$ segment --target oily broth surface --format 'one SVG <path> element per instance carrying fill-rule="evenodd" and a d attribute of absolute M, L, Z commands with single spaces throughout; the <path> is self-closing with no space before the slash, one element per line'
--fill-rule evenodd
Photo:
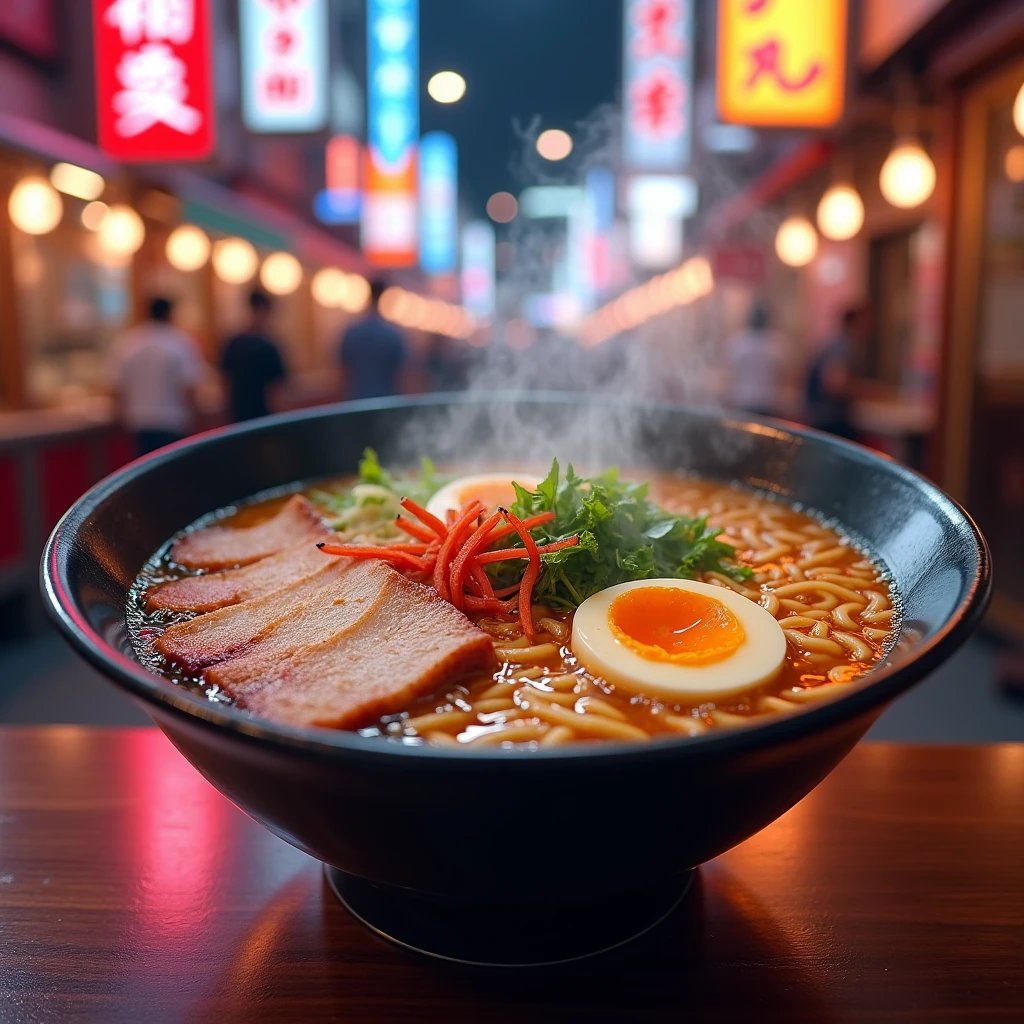
<path fill-rule="evenodd" d="M 668 510 L 707 517 L 737 549 L 738 561 L 753 568 L 754 576 L 742 584 L 715 573 L 705 574 L 703 582 L 729 587 L 758 602 L 778 619 L 787 637 L 787 658 L 781 674 L 771 683 L 726 700 L 696 704 L 676 704 L 622 693 L 580 667 L 566 641 L 571 634 L 571 614 L 535 605 L 534 618 L 539 630 L 537 644 L 530 648 L 516 625 L 483 615 L 477 621 L 493 638 L 501 667 L 494 674 L 462 680 L 360 730 L 362 735 L 447 746 L 549 745 L 601 739 L 640 740 L 659 735 L 695 735 L 710 729 L 746 724 L 756 717 L 797 711 L 804 703 L 836 694 L 880 661 L 899 632 L 899 606 L 881 568 L 835 529 L 806 513 L 749 491 L 704 480 L 652 475 L 652 498 Z M 150 668 L 219 702 L 229 699 L 196 676 L 182 675 L 155 653 L 154 642 L 169 624 L 190 617 L 189 613 L 145 613 L 142 599 L 148 586 L 189 573 L 168 561 L 169 542 L 147 564 L 136 583 L 128 609 L 128 622 L 137 655 Z M 216 518 L 219 524 L 249 525 L 277 510 L 281 497 L 240 507 Z M 328 489 L 341 489 L 352 482 L 344 480 Z"/>

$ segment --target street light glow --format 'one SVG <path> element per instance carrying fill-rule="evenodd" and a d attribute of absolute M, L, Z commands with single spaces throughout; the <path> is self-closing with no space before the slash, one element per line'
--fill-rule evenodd
<path fill-rule="evenodd" d="M 573 148 L 573 142 L 568 133 L 560 129 L 548 129 L 541 133 L 538 138 L 536 144 L 537 151 L 542 158 L 551 161 L 559 161 L 569 156 Z"/>
<path fill-rule="evenodd" d="M 464 78 L 459 74 L 453 71 L 442 71 L 433 75 L 428 81 L 427 90 L 430 97 L 439 103 L 446 104 L 455 103 L 463 97 L 466 91 L 466 83 Z"/>

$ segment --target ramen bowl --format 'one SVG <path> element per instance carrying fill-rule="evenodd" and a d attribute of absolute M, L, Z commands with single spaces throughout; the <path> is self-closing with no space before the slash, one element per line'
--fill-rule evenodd
<path fill-rule="evenodd" d="M 360 918 L 401 943 L 451 959 L 493 963 L 531 963 L 563 960 L 615 945 L 655 924 L 680 898 L 695 867 L 754 834 L 799 801 L 841 761 L 891 701 L 946 660 L 976 627 L 988 600 L 990 567 L 985 541 L 964 511 L 921 476 L 860 446 L 787 425 L 685 408 L 542 394 L 526 399 L 493 395 L 356 403 L 291 414 L 201 436 L 137 461 L 97 485 L 73 506 L 50 536 L 42 566 L 42 586 L 51 614 L 74 648 L 141 705 L 186 758 L 225 796 L 269 830 L 326 864 L 331 885 Z M 650 470 L 690 473 L 767 491 L 834 521 L 886 565 L 901 601 L 901 636 L 881 665 L 838 698 L 741 727 L 641 744 L 578 744 L 533 751 L 412 746 L 344 731 L 287 727 L 208 700 L 155 674 L 136 660 L 125 620 L 129 593 L 141 566 L 170 536 L 210 511 L 290 483 L 351 473 L 367 444 L 393 465 L 421 455 L 473 465 L 510 461 L 509 438 L 539 463 L 551 456 L 605 465 L 621 459 Z"/>

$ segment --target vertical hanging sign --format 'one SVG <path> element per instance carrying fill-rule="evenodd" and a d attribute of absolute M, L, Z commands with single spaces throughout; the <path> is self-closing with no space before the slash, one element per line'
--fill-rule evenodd
<path fill-rule="evenodd" d="M 211 38 L 208 0 L 93 0 L 93 16 L 98 137 L 100 147 L 110 156 L 121 161 L 172 161 L 201 160 L 211 156 L 215 141 L 211 57 Z"/>
<path fill-rule="evenodd" d="M 625 0 L 623 42 L 623 143 L 625 162 L 628 170 L 679 172 L 689 162 L 692 130 L 692 47 L 693 29 L 692 0 Z"/>
<path fill-rule="evenodd" d="M 477 318 L 486 320 L 494 315 L 496 298 L 495 235 L 493 225 L 486 221 L 477 220 L 466 223 L 462 232 L 462 255 L 461 288 L 463 305 Z"/>
<path fill-rule="evenodd" d="M 847 29 L 847 0 L 719 0 L 718 14 L 717 97 L 719 113 L 723 121 L 749 125 L 805 127 L 824 127 L 840 120 L 844 106 Z"/>
<path fill-rule="evenodd" d="M 264 133 L 318 132 L 326 126 L 328 114 L 329 29 L 327 0 L 239 0 L 243 121 L 250 131 Z"/>
<path fill-rule="evenodd" d="M 418 101 L 418 0 L 367 0 L 367 49 L 368 135 L 367 167 L 361 225 L 362 247 L 369 261 L 378 266 L 412 266 L 417 260 L 416 146 L 419 130 Z"/>
<path fill-rule="evenodd" d="M 452 274 L 456 268 L 458 243 L 457 206 L 457 147 L 453 136 L 443 132 L 431 132 L 422 137 L 419 147 L 419 242 L 420 264 L 425 273 L 436 276 Z"/>

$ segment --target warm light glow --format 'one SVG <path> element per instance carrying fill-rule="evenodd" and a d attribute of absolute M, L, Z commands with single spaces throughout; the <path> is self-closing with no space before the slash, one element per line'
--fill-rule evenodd
<path fill-rule="evenodd" d="M 315 301 L 320 305 L 326 308 L 343 308 L 343 301 L 347 287 L 347 275 L 336 267 L 325 267 L 315 273 L 311 281 L 311 293 Z"/>
<path fill-rule="evenodd" d="M 145 227 L 142 219 L 135 210 L 125 204 L 117 204 L 110 207 L 98 230 L 98 237 L 101 250 L 114 257 L 126 257 L 136 253 L 143 243 L 145 236 Z"/>
<path fill-rule="evenodd" d="M 795 216 L 786 219 L 779 227 L 775 240 L 775 250 L 780 260 L 785 264 L 792 267 L 803 267 L 812 261 L 818 249 L 818 237 L 815 228 L 806 218 Z"/>
<path fill-rule="evenodd" d="M 857 190 L 848 184 L 838 184 L 829 188 L 822 197 L 817 208 L 817 218 L 818 228 L 825 237 L 838 241 L 846 240 L 854 237 L 860 230 L 864 221 L 864 205 Z"/>
<path fill-rule="evenodd" d="M 250 280 L 255 273 L 259 262 L 255 248 L 245 239 L 234 237 L 218 241 L 214 246 L 212 258 L 214 271 L 221 280 L 229 284 L 242 284 Z"/>
<path fill-rule="evenodd" d="M 91 231 L 98 231 L 109 210 L 107 204 L 101 201 L 94 201 L 85 205 L 81 212 L 81 222 L 84 227 Z"/>
<path fill-rule="evenodd" d="M 301 264 L 292 254 L 285 252 L 277 252 L 270 255 L 264 260 L 260 273 L 260 281 L 264 288 L 272 294 L 280 296 L 288 295 L 294 292 L 301 282 L 303 273 Z"/>
<path fill-rule="evenodd" d="M 456 72 L 450 71 L 442 71 L 433 75 L 428 81 L 427 90 L 431 98 L 440 103 L 445 104 L 455 103 L 463 97 L 466 91 L 466 83 L 464 78 Z"/>
<path fill-rule="evenodd" d="M 204 231 L 195 225 L 182 225 L 170 233 L 166 245 L 166 257 L 171 266 L 183 272 L 189 272 L 197 270 L 204 266 L 209 259 L 211 248 L 210 240 Z"/>
<path fill-rule="evenodd" d="M 379 301 L 379 312 L 383 318 L 406 328 L 470 340 L 476 326 L 474 318 L 462 307 L 434 298 L 425 297 L 393 285 L 383 292 Z"/>
<path fill-rule="evenodd" d="M 105 187 L 105 182 L 101 175 L 95 172 L 72 164 L 62 162 L 53 166 L 50 173 L 50 182 L 59 191 L 77 198 L 89 201 L 98 199 Z"/>
<path fill-rule="evenodd" d="M 1024 84 L 1022 84 L 1015 98 L 1012 111 L 1012 117 L 1015 128 L 1022 135 L 1024 135 Z"/>
<path fill-rule="evenodd" d="M 935 187 L 936 175 L 934 164 L 923 148 L 915 142 L 903 142 L 894 147 L 883 164 L 880 174 L 880 188 L 885 199 L 894 206 L 906 209 L 917 207 L 930 197 Z"/>
<path fill-rule="evenodd" d="M 15 227 L 28 234 L 41 235 L 48 233 L 59 225 L 63 212 L 63 202 L 58 192 L 43 177 L 32 176 L 21 179 L 14 187 L 9 196 L 8 210 L 11 220 Z"/>
<path fill-rule="evenodd" d="M 694 256 L 685 261 L 680 269 L 680 275 L 687 286 L 692 297 L 699 298 L 710 293 L 714 285 L 713 273 L 709 261 L 703 256 Z"/>
<path fill-rule="evenodd" d="M 516 217 L 518 210 L 518 202 L 512 194 L 507 192 L 497 192 L 488 199 L 486 206 L 486 212 L 491 219 L 498 223 L 508 223 Z"/>
<path fill-rule="evenodd" d="M 548 129 L 540 134 L 536 143 L 537 152 L 545 159 L 551 161 L 559 161 L 569 156 L 573 148 L 573 142 L 569 134 L 560 129 Z"/>
<path fill-rule="evenodd" d="M 369 282 L 363 277 L 357 274 L 345 275 L 345 288 L 339 299 L 341 308 L 348 313 L 356 314 L 362 312 L 369 304 L 371 293 Z"/>
<path fill-rule="evenodd" d="M 1019 144 L 1010 148 L 1006 154 L 1004 167 L 1007 177 L 1011 182 L 1018 183 L 1024 182 L 1024 144 Z"/>

